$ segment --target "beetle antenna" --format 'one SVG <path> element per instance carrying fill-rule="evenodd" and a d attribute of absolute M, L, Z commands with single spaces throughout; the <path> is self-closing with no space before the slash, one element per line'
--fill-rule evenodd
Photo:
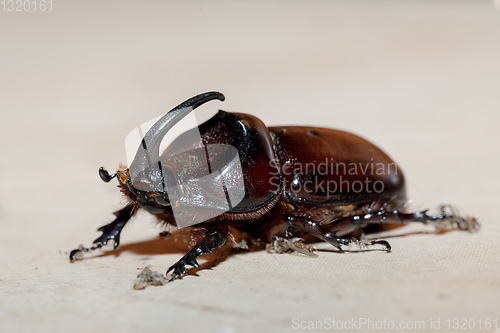
<path fill-rule="evenodd" d="M 111 180 L 117 176 L 117 174 L 115 173 L 110 175 L 108 171 L 103 167 L 100 167 L 99 170 L 99 175 L 102 180 L 107 183 L 111 181 Z"/>

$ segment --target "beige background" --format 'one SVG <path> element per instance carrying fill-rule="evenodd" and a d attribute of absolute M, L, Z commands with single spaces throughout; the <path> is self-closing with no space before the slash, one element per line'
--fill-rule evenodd
<path fill-rule="evenodd" d="M 0 332 L 50 331 L 167 332 L 197 331 L 219 332 L 292 331 L 297 321 L 354 320 L 425 322 L 425 329 L 406 331 L 431 331 L 430 322 L 440 320 L 442 331 L 447 331 L 447 319 L 484 320 L 500 318 L 500 233 L 498 184 L 500 105 L 500 13 L 491 1 L 339 1 L 209 2 L 69 1 L 54 1 L 52 13 L 0 12 Z M 137 125 L 164 112 L 190 96 L 209 90 L 220 90 L 228 98 L 223 104 L 213 103 L 206 108 L 252 113 L 269 125 L 304 124 L 340 128 L 358 133 L 382 146 L 404 169 L 417 207 L 437 206 L 441 202 L 455 203 L 463 212 L 479 217 L 483 227 L 478 235 L 459 232 L 436 234 L 424 226 L 412 226 L 392 232 L 393 252 L 335 253 L 321 243 L 318 259 L 258 252 L 236 254 L 212 268 L 162 287 L 151 287 L 139 292 L 131 289 L 135 275 L 146 265 L 162 272 L 182 256 L 157 239 L 158 230 L 151 215 L 141 214 L 124 229 L 119 252 L 103 251 L 86 260 L 69 265 L 67 252 L 80 244 L 87 245 L 100 234 L 95 230 L 112 219 L 111 212 L 120 207 L 121 198 L 114 184 L 104 184 L 96 173 L 100 165 L 112 170 L 125 161 L 124 136 Z"/>

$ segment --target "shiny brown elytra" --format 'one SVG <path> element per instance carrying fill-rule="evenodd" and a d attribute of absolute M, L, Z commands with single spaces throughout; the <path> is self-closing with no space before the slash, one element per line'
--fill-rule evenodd
<path fill-rule="evenodd" d="M 236 205 L 217 217 L 195 225 L 191 231 L 201 238 L 193 237 L 191 250 L 167 270 L 176 278 L 186 273 L 186 264 L 198 267 L 197 258 L 224 245 L 227 238 L 235 245 L 257 240 L 285 244 L 284 249 L 305 248 L 297 245 L 297 237 L 308 239 L 318 239 L 329 243 L 343 253 L 342 247 L 358 240 L 365 228 L 374 224 L 418 222 L 426 224 L 431 223 L 439 228 L 451 228 L 473 231 L 479 226 L 474 218 L 459 216 L 451 206 L 442 206 L 439 213 L 432 215 L 427 214 L 427 210 L 415 212 L 407 211 L 406 205 L 407 201 L 404 175 L 396 163 L 380 149 L 366 140 L 348 132 L 323 128 L 291 126 L 266 127 L 262 121 L 252 115 L 219 111 L 215 116 L 198 127 L 204 148 L 212 144 L 226 144 L 236 148 L 240 159 L 245 190 L 243 199 Z M 120 189 L 128 199 L 128 205 L 115 213 L 117 219 L 99 229 L 103 234 L 95 240 L 93 247 L 73 250 L 70 255 L 71 262 L 81 253 L 100 248 L 112 239 L 115 249 L 119 244 L 120 233 L 124 226 L 140 208 L 152 213 L 164 224 L 177 226 L 171 209 L 175 202 L 170 202 L 166 187 L 157 191 L 140 190 L 131 178 L 130 168 L 122 167 L 112 176 L 102 167 L 99 171 L 100 176 L 106 183 L 117 177 Z M 194 109 L 208 101 L 215 99 L 224 100 L 224 96 L 216 92 L 209 92 L 191 98 L 167 113 L 144 137 L 142 144 L 144 148 L 157 147 L 170 128 L 187 114 L 182 112 L 188 107 Z M 168 160 L 170 156 L 192 143 L 176 139 L 162 152 L 154 155 L 161 167 L 197 173 L 197 159 Z M 143 171 L 142 182 L 148 182 L 148 177 L 156 177 L 139 148 L 132 165 L 137 166 Z M 390 244 L 382 239 L 363 243 L 367 245 L 381 244 L 390 251 Z M 196 215 L 198 207 L 193 203 L 192 214 Z"/>

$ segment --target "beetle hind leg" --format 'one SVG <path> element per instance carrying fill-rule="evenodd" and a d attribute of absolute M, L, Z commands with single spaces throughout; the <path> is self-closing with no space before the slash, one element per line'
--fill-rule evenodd
<path fill-rule="evenodd" d="M 442 205 L 438 214 L 429 215 L 427 210 L 420 211 L 411 213 L 407 213 L 399 209 L 388 211 L 383 209 L 376 211 L 370 211 L 362 214 L 354 215 L 335 220 L 329 223 L 336 223 L 342 221 L 348 221 L 358 227 L 363 228 L 370 224 L 396 223 L 401 224 L 406 224 L 410 222 L 419 222 L 425 224 L 432 224 L 439 230 L 460 230 L 474 232 L 478 230 L 480 226 L 476 218 L 467 216 L 461 216 L 456 208 L 450 205 Z"/>
<path fill-rule="evenodd" d="M 199 263 L 195 260 L 202 255 L 213 252 L 213 250 L 224 245 L 227 237 L 226 233 L 219 229 L 217 229 L 206 236 L 201 242 L 196 245 L 176 263 L 169 268 L 166 273 L 167 274 L 172 271 L 173 271 L 170 279 L 171 281 L 181 277 L 186 273 L 186 265 L 190 265 L 197 268 L 199 267 Z"/>

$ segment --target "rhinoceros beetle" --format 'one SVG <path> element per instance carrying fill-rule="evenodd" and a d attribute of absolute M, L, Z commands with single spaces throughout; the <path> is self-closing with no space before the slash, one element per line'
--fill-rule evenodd
<path fill-rule="evenodd" d="M 241 167 L 240 181 L 245 185 L 239 201 L 217 216 L 196 224 L 193 228 L 200 237 L 180 260 L 167 270 L 178 278 L 186 273 L 186 265 L 198 267 L 197 258 L 222 246 L 228 238 L 237 245 L 242 241 L 234 231 L 242 231 L 241 235 L 268 242 L 278 239 L 285 242 L 299 238 L 325 241 L 343 253 L 342 247 L 356 241 L 368 226 L 376 224 L 417 222 L 462 230 L 475 231 L 479 225 L 474 217 L 460 217 L 451 206 L 442 206 L 439 213 L 432 215 L 427 210 L 412 212 L 408 210 L 404 175 L 396 163 L 383 151 L 365 139 L 344 131 L 323 128 L 292 126 L 266 127 L 262 121 L 252 115 L 219 111 L 216 115 L 198 127 L 202 151 L 210 145 L 230 145 L 237 150 Z M 113 240 L 115 250 L 119 243 L 121 230 L 140 208 L 153 214 L 166 225 L 178 226 L 172 212 L 181 199 L 189 203 L 195 216 L 199 208 L 210 204 L 195 195 L 178 195 L 174 201 L 166 183 L 172 180 L 167 173 L 173 170 L 191 173 L 197 173 L 197 159 L 187 155 L 171 163 L 169 154 L 159 152 L 160 143 L 171 128 L 190 112 L 205 103 L 217 99 L 224 102 L 225 96 L 217 92 L 208 92 L 189 99 L 167 113 L 146 133 L 129 168 L 123 167 L 111 175 L 103 168 L 98 169 L 101 180 L 108 182 L 117 177 L 119 186 L 129 203 L 116 213 L 116 220 L 98 229 L 103 234 L 94 241 L 94 247 L 74 249 L 70 254 L 70 261 L 77 259 L 79 253 L 98 249 Z M 382 240 L 365 242 L 367 246 L 379 244 L 390 250 L 389 242 Z M 165 151 L 179 149 L 175 140 Z M 151 183 L 161 184 L 155 187 L 142 186 Z"/>

